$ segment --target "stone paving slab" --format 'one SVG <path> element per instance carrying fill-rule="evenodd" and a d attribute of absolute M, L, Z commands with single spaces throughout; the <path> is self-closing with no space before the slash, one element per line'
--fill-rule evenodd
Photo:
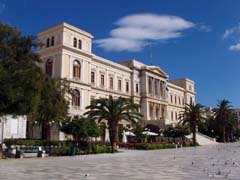
<path fill-rule="evenodd" d="M 217 179 L 223 179 L 240 180 L 240 144 L 236 143 L 234 144 L 224 144 L 199 147 L 176 149 L 155 150 L 149 151 L 128 150 L 120 153 L 113 154 L 86 155 L 71 157 L 52 157 L 41 159 L 24 159 L 2 160 L 0 162 L 0 180 L 12 180 L 67 180 L 75 179 L 86 180 L 164 180 L 194 180 Z"/>

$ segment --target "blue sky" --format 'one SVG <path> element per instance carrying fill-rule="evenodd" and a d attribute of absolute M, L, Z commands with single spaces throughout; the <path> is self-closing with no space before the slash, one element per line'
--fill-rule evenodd
<path fill-rule="evenodd" d="M 62 22 L 66 22 L 92 33 L 94 37 L 93 53 L 114 61 L 120 61 L 134 58 L 144 62 L 144 63 L 158 65 L 173 79 L 185 77 L 192 79 L 196 82 L 197 102 L 201 103 L 206 106 L 216 106 L 216 100 L 225 98 L 231 101 L 234 107 L 240 107 L 240 43 L 240 13 L 239 9 L 240 5 L 240 0 L 139 0 L 120 0 L 116 1 L 104 0 L 90 0 L 86 1 L 70 0 L 66 1 L 54 0 L 0 0 L 0 19 L 9 24 L 20 28 L 24 34 L 31 34 L 35 35 L 42 30 Z M 152 58 L 149 57 L 152 51 Z"/>

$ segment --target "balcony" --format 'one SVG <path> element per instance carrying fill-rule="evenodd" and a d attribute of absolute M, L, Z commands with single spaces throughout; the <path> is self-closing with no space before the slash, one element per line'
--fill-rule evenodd
<path fill-rule="evenodd" d="M 151 93 L 148 93 L 147 95 L 153 98 L 159 99 L 160 100 L 167 101 L 167 96 L 165 95 L 159 95 Z"/>

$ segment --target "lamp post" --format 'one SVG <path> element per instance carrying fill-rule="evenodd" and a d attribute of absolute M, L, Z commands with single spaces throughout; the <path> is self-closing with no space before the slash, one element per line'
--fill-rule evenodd
<path fill-rule="evenodd" d="M 214 130 L 212 128 L 211 132 L 212 134 L 212 138 L 214 138 Z"/>
<path fill-rule="evenodd" d="M 149 137 L 149 135 L 150 129 L 148 128 L 143 129 L 145 130 L 146 134 L 146 141 L 148 141 Z"/>

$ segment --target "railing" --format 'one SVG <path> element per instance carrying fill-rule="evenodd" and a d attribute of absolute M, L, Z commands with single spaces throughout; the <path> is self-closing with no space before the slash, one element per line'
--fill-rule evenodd
<path fill-rule="evenodd" d="M 167 100 L 167 96 L 162 95 L 158 95 L 151 93 L 146 94 L 151 97 L 156 98 L 161 100 L 165 100 L 163 101 Z"/>

